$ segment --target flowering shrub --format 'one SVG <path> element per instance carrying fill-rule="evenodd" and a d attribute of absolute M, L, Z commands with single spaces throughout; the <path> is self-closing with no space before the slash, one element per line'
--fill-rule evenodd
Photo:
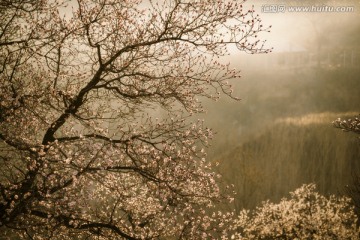
<path fill-rule="evenodd" d="M 304 185 L 291 193 L 289 199 L 285 198 L 280 201 L 280 203 L 276 204 L 267 201 L 253 211 L 243 210 L 240 214 L 236 221 L 234 230 L 238 232 L 231 237 L 234 239 L 325 239 L 359 239 L 359 230 L 356 225 L 356 217 L 350 204 L 350 199 L 343 197 L 337 197 L 333 195 L 327 198 L 316 192 L 316 186 L 313 184 Z"/>

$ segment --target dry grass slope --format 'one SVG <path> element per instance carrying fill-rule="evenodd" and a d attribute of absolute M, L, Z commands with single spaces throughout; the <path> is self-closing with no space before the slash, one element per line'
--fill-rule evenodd
<path fill-rule="evenodd" d="M 359 139 L 349 133 L 345 133 L 332 127 L 331 122 L 338 117 L 349 117 L 357 115 L 353 112 L 343 113 L 337 113 L 326 112 L 315 114 L 310 114 L 299 117 L 282 118 L 275 121 L 274 125 L 270 127 L 260 135 L 253 138 L 229 152 L 222 155 L 218 159 L 226 159 L 220 166 L 220 171 L 228 182 L 235 183 L 235 188 L 238 193 L 236 205 L 237 209 L 254 207 L 260 202 L 269 198 L 276 201 L 304 183 L 316 183 L 320 192 L 324 194 L 337 193 L 343 193 L 344 187 L 351 182 L 351 172 L 355 169 L 360 169 L 360 144 Z"/>

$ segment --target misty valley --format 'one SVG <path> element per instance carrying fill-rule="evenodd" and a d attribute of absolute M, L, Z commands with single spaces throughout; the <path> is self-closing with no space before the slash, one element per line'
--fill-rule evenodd
<path fill-rule="evenodd" d="M 356 0 L 289 0 L 281 2 L 276 0 L 193 0 L 0 0 L 0 240 L 202 240 L 270 240 L 274 239 L 323 240 L 360 240 L 360 233 L 360 1 Z"/>

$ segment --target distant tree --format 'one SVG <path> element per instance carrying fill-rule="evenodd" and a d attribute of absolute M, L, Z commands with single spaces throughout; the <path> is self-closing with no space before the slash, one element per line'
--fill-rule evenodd
<path fill-rule="evenodd" d="M 233 239 L 324 239 L 359 239 L 359 231 L 356 225 L 356 216 L 350 203 L 350 198 L 331 196 L 327 198 L 316 192 L 316 188 L 313 183 L 308 185 L 304 185 L 295 191 L 290 193 L 291 199 L 284 198 L 277 205 L 268 201 L 264 203 L 254 211 L 249 211 L 245 210 L 241 212 L 235 225 L 235 229 L 237 233 L 233 235 Z"/>
<path fill-rule="evenodd" d="M 197 97 L 217 99 L 220 92 L 232 97 L 231 88 L 227 81 L 239 77 L 239 72 L 222 63 L 220 57 L 228 54 L 226 45 L 233 44 L 241 51 L 251 53 L 268 52 L 258 38 L 259 32 L 268 31 L 253 10 L 245 10 L 239 1 L 182 0 L 156 1 L 124 0 L 57 0 L 0 0 L 0 232 L 3 237 L 17 234 L 23 238 L 40 239 L 156 239 L 168 237 L 179 239 L 206 239 L 226 237 L 226 224 L 231 213 L 211 212 L 211 208 L 219 201 L 228 197 L 220 193 L 214 173 L 205 159 L 204 147 L 213 133 L 200 121 L 192 123 L 187 117 L 203 110 Z M 159 108 L 166 112 L 168 117 L 157 119 L 152 112 Z"/>

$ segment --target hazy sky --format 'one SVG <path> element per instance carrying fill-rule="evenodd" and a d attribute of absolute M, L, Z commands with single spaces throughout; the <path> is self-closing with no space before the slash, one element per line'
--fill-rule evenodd
<path fill-rule="evenodd" d="M 274 0 L 258 1 L 250 0 L 245 4 L 248 6 L 254 5 L 255 10 L 261 17 L 265 25 L 272 25 L 272 29 L 270 34 L 263 34 L 262 38 L 267 40 L 267 46 L 274 48 L 274 52 L 293 51 L 306 49 L 311 41 L 321 35 L 326 34 L 330 31 L 334 32 L 344 30 L 335 26 L 332 30 L 325 29 L 329 25 L 344 22 L 343 28 L 350 27 L 351 22 L 358 22 L 360 15 L 359 4 L 349 0 L 341 1 L 327 1 L 329 3 L 324 3 L 325 1 L 317 1 L 281 0 Z"/>

